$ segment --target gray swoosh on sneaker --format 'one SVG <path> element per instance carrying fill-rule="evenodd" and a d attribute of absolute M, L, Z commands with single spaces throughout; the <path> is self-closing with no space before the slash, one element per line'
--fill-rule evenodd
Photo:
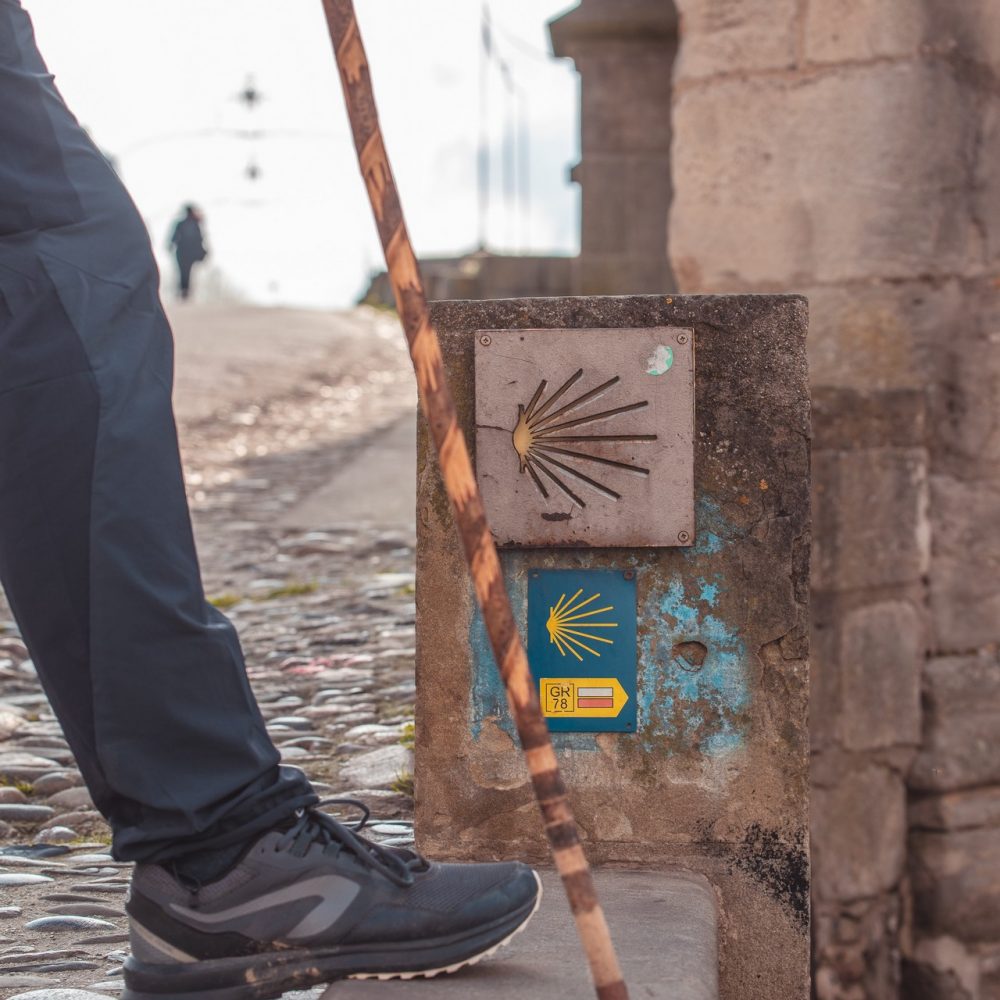
<path fill-rule="evenodd" d="M 247 902 L 224 910 L 208 913 L 171 903 L 170 907 L 186 921 L 204 926 L 213 926 L 231 921 L 291 902 L 299 902 L 308 897 L 318 897 L 319 902 L 285 937 L 292 939 L 309 937 L 327 929 L 345 912 L 360 890 L 360 886 L 350 879 L 336 875 L 325 875 L 301 881 L 255 898 Z"/>

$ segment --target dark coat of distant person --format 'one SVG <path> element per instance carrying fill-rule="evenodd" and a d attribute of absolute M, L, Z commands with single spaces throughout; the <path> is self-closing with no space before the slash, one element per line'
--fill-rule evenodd
<path fill-rule="evenodd" d="M 169 244 L 174 250 L 177 262 L 179 279 L 178 286 L 181 298 L 188 299 L 191 289 L 191 274 L 194 264 L 203 260 L 208 256 L 201 227 L 201 216 L 196 208 L 191 204 L 184 206 L 184 214 L 175 225 Z"/>

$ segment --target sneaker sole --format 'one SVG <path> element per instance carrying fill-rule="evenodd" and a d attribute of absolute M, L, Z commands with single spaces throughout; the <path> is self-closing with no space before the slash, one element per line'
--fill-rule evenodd
<path fill-rule="evenodd" d="M 345 979 L 374 979 L 378 980 L 431 978 L 474 965 L 495 953 L 525 928 L 541 904 L 542 886 L 537 873 L 533 872 L 538 890 L 532 903 L 487 929 L 465 938 L 437 940 L 390 952 L 381 945 L 377 951 L 334 949 L 326 953 L 279 951 L 244 957 L 161 965 L 141 964 L 131 957 L 125 962 L 123 1000 L 274 1000 L 285 993 Z M 463 957 L 449 962 L 449 953 L 461 952 Z"/>

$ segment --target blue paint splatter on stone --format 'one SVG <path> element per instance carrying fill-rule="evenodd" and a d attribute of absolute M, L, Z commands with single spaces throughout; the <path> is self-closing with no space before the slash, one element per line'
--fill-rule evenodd
<path fill-rule="evenodd" d="M 682 577 L 674 577 L 664 595 L 651 594 L 644 611 L 647 626 L 641 645 L 643 669 L 639 687 L 639 730 L 649 749 L 655 744 L 655 737 L 667 737 L 670 748 L 678 752 L 692 750 L 711 755 L 738 749 L 745 741 L 746 720 L 745 711 L 750 702 L 746 645 L 735 629 L 711 611 L 718 593 L 718 585 L 699 580 L 694 587 L 693 596 L 689 596 Z M 707 648 L 704 663 L 697 668 L 673 652 L 676 644 L 701 643 Z"/>
<path fill-rule="evenodd" d="M 703 556 L 716 554 L 722 550 L 727 542 L 737 537 L 737 531 L 724 516 L 718 503 L 709 497 L 701 496 L 696 503 L 696 535 L 694 545 L 680 550 L 688 560 Z"/>
<path fill-rule="evenodd" d="M 499 726 L 516 740 L 516 728 L 510 714 L 505 688 L 494 659 L 485 625 L 478 605 L 475 604 L 469 631 L 469 640 L 472 654 L 471 727 L 473 738 L 478 740 L 481 735 L 483 720 L 494 719 Z M 515 553 L 500 552 L 500 557 L 505 580 L 514 616 L 524 639 L 524 625 L 526 621 L 527 579 L 523 572 L 518 573 L 512 564 Z"/>
<path fill-rule="evenodd" d="M 746 647 L 738 632 L 718 610 L 720 596 L 726 589 L 724 580 L 717 573 L 696 578 L 680 572 L 670 579 L 665 592 L 648 593 L 640 612 L 638 700 L 638 740 L 646 750 L 671 753 L 694 751 L 713 756 L 739 749 L 745 744 L 749 703 L 749 665 Z M 495 665 L 482 617 L 476 607 L 469 628 L 472 663 L 470 722 L 473 739 L 479 740 L 485 720 L 491 720 L 516 740 L 516 729 L 510 714 L 503 684 Z M 742 533 L 726 519 L 716 501 L 703 496 L 696 504 L 697 532 L 695 546 L 676 550 L 685 561 L 718 554 Z M 539 553 L 506 550 L 499 553 L 516 621 L 524 637 L 527 614 L 527 575 L 531 567 L 549 564 Z M 556 734 L 553 741 L 557 749 L 598 750 L 594 734 Z M 707 648 L 704 662 L 698 670 L 673 653 L 675 645 L 685 642 L 700 642 Z M 623 554 L 618 566 L 648 573 L 645 561 L 633 553 Z"/>

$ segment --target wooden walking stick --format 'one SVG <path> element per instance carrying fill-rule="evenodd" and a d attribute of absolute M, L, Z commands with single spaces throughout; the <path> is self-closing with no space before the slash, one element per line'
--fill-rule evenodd
<path fill-rule="evenodd" d="M 351 0 L 322 0 L 344 91 L 354 140 L 386 259 L 389 275 L 416 374 L 420 400 L 436 448 L 443 481 L 453 509 L 480 608 L 506 689 L 557 869 L 560 873 L 586 956 L 599 1000 L 627 1000 L 628 995 L 604 915 L 597 900 L 591 872 L 584 854 L 521 639 L 514 621 L 496 550 L 444 370 L 438 337 L 431 324 L 416 259 L 412 250 L 379 125 L 366 56 Z"/>

